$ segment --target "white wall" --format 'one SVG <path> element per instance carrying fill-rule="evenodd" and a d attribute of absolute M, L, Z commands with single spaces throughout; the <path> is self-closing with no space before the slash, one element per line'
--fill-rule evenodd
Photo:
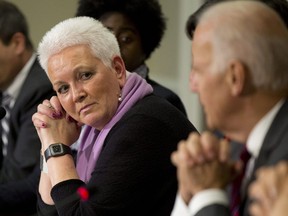
<path fill-rule="evenodd" d="M 203 118 L 202 111 L 197 96 L 191 92 L 190 93 L 188 82 L 191 65 L 191 41 L 185 36 L 185 24 L 188 17 L 200 4 L 201 0 L 159 0 L 164 13 L 167 18 L 167 29 L 160 48 L 155 51 L 148 62 L 151 72 L 150 76 L 157 81 L 175 91 L 181 98 L 186 108 L 189 118 L 196 127 L 201 131 L 203 128 Z M 36 48 L 40 40 L 47 30 L 62 20 L 74 16 L 76 9 L 78 0 L 9 0 L 18 6 L 26 16 L 30 28 L 31 38 Z"/>
<path fill-rule="evenodd" d="M 45 33 L 49 29 L 59 22 L 67 18 L 74 16 L 78 0 L 7 0 L 13 3 L 18 6 L 18 7 L 25 15 L 27 19 L 30 29 L 31 40 L 32 40 L 35 47 L 36 48 L 40 40 Z"/>
<path fill-rule="evenodd" d="M 151 72 L 150 76 L 162 84 L 173 90 L 179 95 L 183 102 L 188 113 L 188 116 L 191 122 L 196 126 L 198 130 L 202 131 L 204 127 L 202 110 L 197 96 L 189 90 L 189 76 L 191 65 L 191 41 L 187 38 L 185 30 L 185 25 L 188 18 L 199 6 L 202 1 L 200 0 L 160 0 L 164 13 L 167 18 L 167 29 L 160 48 L 153 54 L 148 62 Z"/>

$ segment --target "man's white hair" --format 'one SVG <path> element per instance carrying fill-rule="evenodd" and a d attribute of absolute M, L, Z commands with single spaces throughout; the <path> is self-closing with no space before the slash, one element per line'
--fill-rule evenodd
<path fill-rule="evenodd" d="M 232 60 L 240 60 L 247 68 L 251 74 L 254 85 L 258 88 L 262 88 L 268 90 L 282 90 L 288 88 L 288 30 L 284 23 L 277 13 L 266 5 L 257 1 L 238 0 L 240 1 L 226 1 L 213 6 L 203 13 L 199 21 L 198 25 L 208 25 L 212 26 L 210 33 L 211 34 L 214 59 L 214 66 L 217 71 L 224 71 Z"/>
<path fill-rule="evenodd" d="M 49 58 L 54 55 L 58 53 L 64 49 L 68 47 L 79 45 L 87 45 L 91 49 L 91 53 L 96 57 L 100 59 L 106 66 L 111 67 L 111 63 L 114 56 L 121 56 L 119 46 L 117 40 L 112 32 L 111 32 L 98 21 L 93 18 L 83 16 L 79 17 L 70 18 L 61 22 L 54 26 L 51 30 L 46 33 L 39 44 L 38 51 L 38 57 L 41 65 L 43 69 L 47 72 L 47 66 Z"/>

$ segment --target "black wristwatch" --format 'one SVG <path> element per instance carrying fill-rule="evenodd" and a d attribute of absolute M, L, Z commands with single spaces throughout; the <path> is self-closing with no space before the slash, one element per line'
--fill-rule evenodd
<path fill-rule="evenodd" d="M 73 155 L 72 154 L 72 152 L 70 147 L 61 143 L 54 143 L 56 144 L 52 144 L 45 150 L 44 154 L 46 162 L 47 162 L 50 157 L 56 157 L 61 156 L 67 154 Z"/>

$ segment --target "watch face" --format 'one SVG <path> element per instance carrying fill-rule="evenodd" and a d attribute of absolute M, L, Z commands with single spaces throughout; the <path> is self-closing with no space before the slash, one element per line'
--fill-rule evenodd
<path fill-rule="evenodd" d="M 52 154 L 57 154 L 62 152 L 62 149 L 60 145 L 55 145 L 51 146 L 52 153 L 51 151 Z"/>

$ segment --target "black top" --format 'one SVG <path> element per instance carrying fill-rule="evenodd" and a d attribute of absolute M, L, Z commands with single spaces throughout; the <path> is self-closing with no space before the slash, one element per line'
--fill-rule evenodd
<path fill-rule="evenodd" d="M 139 216 L 143 215 L 156 216 L 170 216 L 175 200 L 177 188 L 176 168 L 171 164 L 170 159 L 171 154 L 177 147 L 179 141 L 187 138 L 189 133 L 196 130 L 186 117 L 178 110 L 164 99 L 150 95 L 141 100 L 124 115 L 120 121 L 116 123 L 110 131 L 106 138 L 96 166 L 89 183 L 86 185 L 80 180 L 69 180 L 59 183 L 53 187 L 51 193 L 59 215 L 87 215 L 108 216 L 112 215 Z M 46 206 L 38 195 L 39 215 L 56 215 L 55 206 Z M 87 187 L 90 193 L 89 201 L 81 201 L 76 192 L 81 185 Z"/>

